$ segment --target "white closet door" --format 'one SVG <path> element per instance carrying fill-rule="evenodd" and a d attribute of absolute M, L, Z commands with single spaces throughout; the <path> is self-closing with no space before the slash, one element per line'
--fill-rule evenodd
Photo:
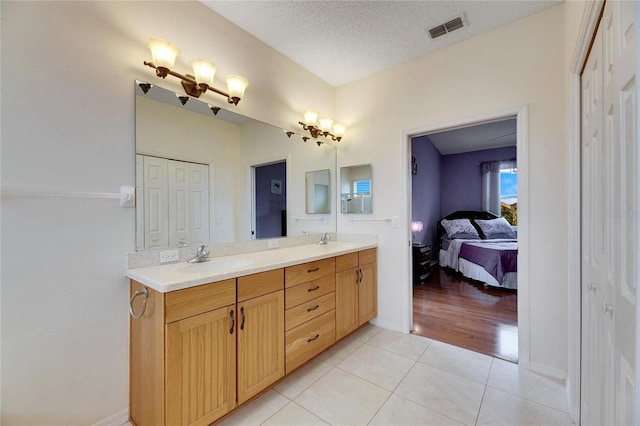
<path fill-rule="evenodd" d="M 145 248 L 168 247 L 169 240 L 168 235 L 168 207 L 167 166 L 167 159 L 144 156 L 144 210 Z"/>
<path fill-rule="evenodd" d="M 602 212 L 603 200 L 601 164 L 602 158 L 602 92 L 601 88 L 602 74 L 602 33 L 598 32 L 582 77 L 582 254 L 582 342 L 581 419 L 583 425 L 602 425 L 603 336 L 603 313 L 601 307 L 601 290 L 600 263 L 602 256 Z"/>
<path fill-rule="evenodd" d="M 636 82 L 637 52 L 636 2 L 617 2 L 606 2 L 603 16 L 582 79 L 583 94 L 582 135 L 582 215 L 582 270 L 583 276 L 582 370 L 581 419 L 583 425 L 636 425 L 636 356 L 638 215 L 637 86 Z"/>
<path fill-rule="evenodd" d="M 140 250 L 145 248 L 145 244 L 144 237 L 145 233 L 144 220 L 144 184 L 144 156 L 136 154 L 136 188 L 135 192 L 136 212 L 136 250 Z"/>
<path fill-rule="evenodd" d="M 196 164 L 190 164 L 190 174 L 191 220 L 191 243 L 195 246 L 209 243 L 209 169 L 208 165 Z"/>
<path fill-rule="evenodd" d="M 635 361 L 636 331 L 637 231 L 637 193 L 638 189 L 637 132 L 636 38 L 635 9 L 637 2 L 615 2 L 606 2 L 602 21 L 604 74 L 603 79 L 603 97 L 606 153 L 605 158 L 608 173 L 604 176 L 607 212 L 605 216 L 605 261 L 607 265 L 603 279 L 602 307 L 604 316 L 605 369 L 604 386 L 603 424 L 635 424 Z"/>
<path fill-rule="evenodd" d="M 168 160 L 168 181 L 169 215 L 169 247 L 178 247 L 184 244 L 191 244 L 190 237 L 191 219 L 190 215 L 191 209 L 190 178 L 190 163 L 178 161 Z"/>

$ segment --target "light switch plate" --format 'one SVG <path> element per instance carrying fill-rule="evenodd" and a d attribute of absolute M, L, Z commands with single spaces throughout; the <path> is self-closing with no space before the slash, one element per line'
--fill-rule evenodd
<path fill-rule="evenodd" d="M 399 226 L 399 217 L 397 216 L 392 216 L 391 219 L 391 226 L 394 228 L 398 228 Z"/>
<path fill-rule="evenodd" d="M 174 261 L 178 261 L 179 259 L 179 250 L 166 250 L 168 251 L 164 251 L 160 252 L 160 263 L 164 263 Z"/>

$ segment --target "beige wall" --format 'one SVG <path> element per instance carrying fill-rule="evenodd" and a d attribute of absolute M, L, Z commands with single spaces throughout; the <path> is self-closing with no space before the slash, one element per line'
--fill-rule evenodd
<path fill-rule="evenodd" d="M 333 115 L 336 90 L 196 2 L 5 2 L 1 3 L 2 189 L 74 191 L 113 193 L 122 185 L 133 185 L 135 161 L 134 79 L 142 79 L 174 89 L 180 87 L 173 80 L 161 81 L 142 62 L 150 57 L 145 42 L 153 36 L 172 40 L 182 51 L 175 68 L 188 72 L 188 61 L 201 56 L 218 62 L 219 82 L 227 74 L 236 73 L 247 77 L 251 84 L 237 110 L 242 114 L 286 128 L 298 122 L 300 111 L 313 107 Z M 128 290 L 124 274 L 126 253 L 134 250 L 135 209 L 121 209 L 116 199 L 2 198 L 1 329 L 2 424 L 92 424 L 128 409 Z M 211 95 L 211 103 L 226 106 L 226 99 Z"/>
<path fill-rule="evenodd" d="M 340 88 L 337 94 L 337 113 L 349 128 L 339 155 L 339 166 L 372 162 L 374 178 L 374 217 L 400 216 L 402 226 L 393 229 L 386 222 L 353 224 L 343 217 L 338 217 L 338 232 L 379 232 L 379 324 L 403 330 L 407 307 L 402 295 L 409 283 L 408 260 L 408 196 L 405 190 L 408 178 L 404 174 L 403 133 L 486 116 L 528 105 L 528 137 L 530 260 L 529 290 L 530 326 L 530 362 L 554 374 L 563 374 L 567 368 L 567 277 L 566 258 L 567 192 L 566 188 L 567 144 L 565 108 L 566 84 L 564 62 L 564 6 L 560 5 L 519 21 Z"/>
<path fill-rule="evenodd" d="M 204 56 L 218 62 L 220 77 L 233 72 L 247 77 L 251 83 L 237 112 L 283 128 L 292 127 L 306 108 L 319 109 L 349 125 L 338 154 L 340 165 L 372 163 L 375 196 L 373 217 L 400 216 L 400 229 L 381 223 L 353 223 L 338 215 L 338 231 L 379 233 L 379 323 L 390 328 L 403 329 L 403 287 L 408 285 L 408 195 L 403 192 L 408 178 L 402 174 L 403 133 L 528 105 L 529 109 L 531 362 L 564 372 L 567 367 L 566 168 L 567 164 L 566 109 L 566 55 L 569 50 L 562 27 L 566 19 L 563 5 L 336 90 L 195 2 L 1 2 L 2 80 L 1 176 L 3 188 L 68 191 L 115 192 L 121 184 L 134 185 L 135 134 L 133 81 L 157 79 L 141 62 L 149 58 L 145 40 L 152 36 L 170 39 L 182 49 L 176 68 L 187 71 L 189 59 Z M 123 412 L 128 406 L 128 322 L 124 254 L 134 249 L 134 210 L 120 208 L 116 200 L 19 198 L 2 197 L 1 326 L 2 423 L 9 424 L 91 424 Z M 160 84 L 174 90 L 180 86 L 169 80 Z M 212 103 L 224 106 L 224 99 L 211 96 Z"/>

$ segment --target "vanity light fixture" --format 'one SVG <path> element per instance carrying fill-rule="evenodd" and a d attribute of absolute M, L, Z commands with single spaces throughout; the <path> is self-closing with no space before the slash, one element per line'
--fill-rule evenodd
<path fill-rule="evenodd" d="M 184 75 L 171 70 L 175 64 L 175 60 L 180 50 L 169 41 L 154 38 L 150 38 L 148 45 L 152 55 L 152 62 L 144 61 L 144 65 L 154 68 L 158 77 L 165 78 L 169 75 L 179 78 L 186 93 L 191 96 L 198 98 L 204 93 L 210 90 L 227 98 L 228 103 L 237 105 L 244 95 L 245 90 L 248 85 L 248 80 L 240 76 L 234 75 L 230 75 L 225 78 L 228 88 L 228 93 L 216 88 L 212 86 L 217 68 L 215 64 L 206 60 L 198 59 L 189 62 L 193 68 L 193 75 L 189 74 Z"/>
<path fill-rule="evenodd" d="M 332 119 L 328 118 L 323 118 L 318 121 L 318 112 L 309 110 L 304 112 L 303 116 L 305 120 L 298 123 L 303 127 L 303 129 L 309 132 L 314 139 L 316 139 L 320 136 L 328 138 L 330 137 L 332 141 L 340 141 L 344 135 L 345 131 L 345 126 L 341 124 L 334 124 Z"/>

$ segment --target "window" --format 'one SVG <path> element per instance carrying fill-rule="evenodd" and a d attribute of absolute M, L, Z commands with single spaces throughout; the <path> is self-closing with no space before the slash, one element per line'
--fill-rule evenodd
<path fill-rule="evenodd" d="M 365 180 L 357 180 L 353 182 L 353 193 L 357 195 L 370 195 L 371 187 L 371 182 L 370 178 Z"/>
<path fill-rule="evenodd" d="M 517 169 L 513 168 L 501 169 L 500 172 L 500 210 L 501 214 L 511 225 L 516 226 L 517 222 Z"/>

